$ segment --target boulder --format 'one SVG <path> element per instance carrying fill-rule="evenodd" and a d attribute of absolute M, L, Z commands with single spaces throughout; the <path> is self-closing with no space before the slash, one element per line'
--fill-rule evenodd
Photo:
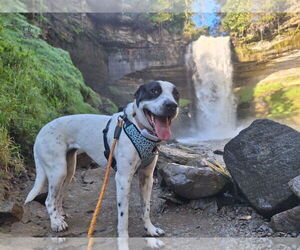
<path fill-rule="evenodd" d="M 255 121 L 247 128 L 242 131 L 225 146 L 224 151 L 224 160 L 229 171 L 234 181 L 252 206 L 261 214 L 270 217 L 275 214 L 294 207 L 300 202 L 296 195 L 292 191 L 289 187 L 288 182 L 300 174 L 300 133 L 289 127 L 267 119 L 260 119 Z"/>
<path fill-rule="evenodd" d="M 287 232 L 300 232 L 300 206 L 298 206 L 291 209 L 280 213 L 275 215 L 271 218 L 271 224 L 272 228 L 276 231 Z"/>
<path fill-rule="evenodd" d="M 175 145 L 171 146 L 161 145 L 159 149 L 160 152 L 158 162 L 159 165 L 163 165 L 166 163 L 174 163 L 182 165 L 190 165 L 201 166 L 205 165 L 205 156 L 200 154 L 200 153 L 193 150 L 187 147 L 180 145 Z"/>
<path fill-rule="evenodd" d="M 159 172 L 168 187 L 175 193 L 180 196 L 184 198 L 193 200 L 202 198 L 214 195 L 220 192 L 224 188 L 228 181 L 224 176 L 208 167 L 197 167 L 182 165 L 174 164 L 172 163 L 160 168 Z"/>

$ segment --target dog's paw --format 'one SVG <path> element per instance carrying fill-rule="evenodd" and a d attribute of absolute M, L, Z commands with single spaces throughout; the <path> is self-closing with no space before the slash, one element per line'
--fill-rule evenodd
<path fill-rule="evenodd" d="M 152 225 L 145 226 L 144 228 L 146 232 L 146 235 L 149 236 L 161 236 L 165 234 L 165 232 L 161 229 L 151 224 Z"/>
<path fill-rule="evenodd" d="M 69 218 L 67 219 L 71 218 L 70 214 L 63 212 L 62 215 L 63 218 L 65 219 Z"/>
<path fill-rule="evenodd" d="M 64 220 L 62 216 L 61 218 L 51 219 L 51 227 L 54 232 L 59 232 L 64 231 L 68 229 L 68 225 Z"/>
<path fill-rule="evenodd" d="M 165 246 L 164 242 L 156 238 L 145 238 L 147 247 L 154 248 L 161 248 Z"/>

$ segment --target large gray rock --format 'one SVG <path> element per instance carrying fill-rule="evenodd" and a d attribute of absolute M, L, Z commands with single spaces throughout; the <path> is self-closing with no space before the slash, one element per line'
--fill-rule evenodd
<path fill-rule="evenodd" d="M 214 195 L 220 192 L 224 188 L 228 181 L 224 176 L 208 167 L 197 167 L 181 165 L 173 164 L 169 164 L 160 168 L 159 171 L 167 185 L 170 189 L 180 196 L 184 198 L 191 199 L 198 199 Z"/>
<path fill-rule="evenodd" d="M 288 182 L 300 174 L 300 133 L 289 127 L 267 119 L 260 119 L 255 121 L 247 128 L 240 132 L 240 134 L 225 145 L 224 154 L 224 159 L 226 166 L 230 172 L 233 179 L 237 184 L 241 191 L 256 210 L 262 214 L 268 217 L 293 207 L 300 203 L 299 200 L 289 187 Z"/>

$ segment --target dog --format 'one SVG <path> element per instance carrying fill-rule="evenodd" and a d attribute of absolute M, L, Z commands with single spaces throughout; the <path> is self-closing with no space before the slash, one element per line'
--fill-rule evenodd
<path fill-rule="evenodd" d="M 136 126 L 139 131 L 144 131 L 161 141 L 168 141 L 171 137 L 171 122 L 178 115 L 179 107 L 179 94 L 176 88 L 172 83 L 158 80 L 146 83 L 140 86 L 134 95 L 135 99 L 132 103 L 128 104 L 124 110 L 111 116 L 90 114 L 84 114 L 65 116 L 55 119 L 44 126 L 37 135 L 33 148 L 36 168 L 36 177 L 34 185 L 26 199 L 25 204 L 31 201 L 38 195 L 47 179 L 48 183 L 48 195 L 45 204 L 50 218 L 52 230 L 56 232 L 67 230 L 68 226 L 65 220 L 66 215 L 62 206 L 64 194 L 74 175 L 76 167 L 76 155 L 84 152 L 101 166 L 106 164 L 107 160 L 101 152 L 105 151 L 104 141 L 102 132 L 107 126 L 107 143 L 111 146 L 113 141 L 115 128 L 121 116 L 126 113 L 127 119 Z M 150 219 L 150 199 L 153 182 L 153 174 L 157 161 L 158 153 L 146 167 L 140 168 L 141 160 L 136 148 L 126 134 L 122 131 L 116 148 L 113 155 L 116 161 L 117 169 L 115 177 L 117 193 L 118 225 L 118 237 L 128 237 L 128 209 L 130 186 L 134 174 L 138 169 L 142 207 L 142 217 L 147 236 L 159 236 L 164 234 L 163 230 L 154 226 Z"/>

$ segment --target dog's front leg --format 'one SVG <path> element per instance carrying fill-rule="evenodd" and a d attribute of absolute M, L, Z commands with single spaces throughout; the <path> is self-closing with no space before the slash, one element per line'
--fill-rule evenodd
<path fill-rule="evenodd" d="M 141 192 L 142 213 L 142 217 L 144 224 L 144 228 L 146 231 L 147 235 L 154 236 L 159 236 L 164 235 L 164 231 L 162 229 L 155 227 L 152 223 L 150 219 L 150 205 L 151 195 L 153 183 L 153 174 L 156 164 L 158 156 L 156 156 L 152 163 L 144 169 L 140 169 L 139 172 L 140 194 Z"/>
<path fill-rule="evenodd" d="M 117 196 L 118 218 L 118 236 L 120 237 L 124 237 L 128 238 L 128 210 L 129 194 L 133 175 L 133 171 L 124 171 L 123 167 L 122 170 L 118 170 L 115 177 L 116 182 Z"/>

